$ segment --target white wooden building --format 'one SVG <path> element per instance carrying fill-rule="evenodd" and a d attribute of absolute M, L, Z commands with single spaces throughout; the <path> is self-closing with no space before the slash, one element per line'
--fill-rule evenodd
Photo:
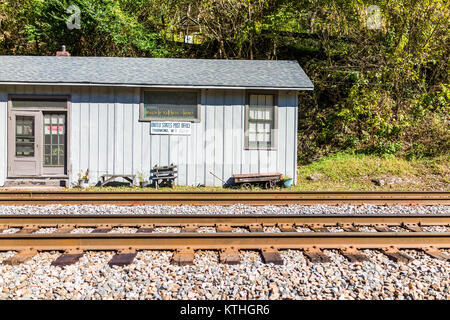
<path fill-rule="evenodd" d="M 49 57 L 13 56 L 0 56 L 0 186 L 19 181 L 63 181 L 71 186 L 78 183 L 79 176 L 89 169 L 89 183 L 95 185 L 104 174 L 134 174 L 145 180 L 149 180 L 151 167 L 173 164 L 178 165 L 178 177 L 175 184 L 217 186 L 224 184 L 212 174 L 227 182 L 233 174 L 278 172 L 293 177 L 296 184 L 297 152 L 297 132 L 298 90 L 313 90 L 313 85 L 296 61 L 273 61 L 80 57 L 61 56 Z"/>

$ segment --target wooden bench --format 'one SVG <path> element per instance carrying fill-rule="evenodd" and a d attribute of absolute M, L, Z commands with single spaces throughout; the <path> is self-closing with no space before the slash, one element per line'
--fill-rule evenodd
<path fill-rule="evenodd" d="M 169 166 L 154 166 L 152 169 L 152 174 L 151 178 L 154 182 L 155 183 L 155 187 L 157 190 L 159 186 L 168 186 L 173 187 L 174 183 L 174 181 L 177 177 L 177 166 L 172 164 Z"/>
<path fill-rule="evenodd" d="M 122 178 L 126 180 L 131 183 L 132 187 L 136 185 L 136 179 L 135 181 L 136 176 L 131 174 L 120 175 L 116 174 L 112 175 L 111 174 L 101 175 L 101 186 L 103 186 L 109 182 L 111 182 L 118 178 Z"/>

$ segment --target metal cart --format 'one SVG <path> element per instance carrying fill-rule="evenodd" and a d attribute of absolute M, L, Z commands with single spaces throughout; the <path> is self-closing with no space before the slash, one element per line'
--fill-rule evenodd
<path fill-rule="evenodd" d="M 265 173 L 263 174 L 234 174 L 233 176 L 234 184 L 247 189 L 251 189 L 254 185 L 258 185 L 266 189 L 270 189 L 274 188 L 276 184 L 282 181 L 282 173 Z"/>

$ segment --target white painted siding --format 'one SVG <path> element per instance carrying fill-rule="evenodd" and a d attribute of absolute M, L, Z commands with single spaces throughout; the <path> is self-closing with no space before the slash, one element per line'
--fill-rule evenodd
<path fill-rule="evenodd" d="M 219 90 L 203 89 L 201 97 L 201 121 L 193 124 L 191 136 L 150 135 L 150 122 L 138 122 L 140 93 L 139 88 L 95 87 L 0 86 L 0 185 L 3 185 L 7 175 L 7 94 L 71 94 L 70 123 L 70 144 L 69 175 L 71 183 L 78 181 L 78 174 L 89 169 L 92 183 L 96 183 L 102 174 L 140 174 L 148 180 L 152 166 L 176 164 L 179 170 L 177 185 L 198 185 L 221 186 L 222 182 L 209 173 L 212 172 L 223 180 L 228 181 L 233 174 L 276 172 L 296 177 L 297 121 L 297 94 L 279 91 L 277 150 L 244 150 L 245 90 Z"/>
<path fill-rule="evenodd" d="M 0 86 L 0 186 L 4 185 L 5 180 L 7 175 L 7 99 L 7 90 L 5 86 Z"/>

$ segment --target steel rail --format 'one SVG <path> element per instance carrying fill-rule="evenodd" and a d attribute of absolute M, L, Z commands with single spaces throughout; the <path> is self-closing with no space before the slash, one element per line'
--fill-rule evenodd
<path fill-rule="evenodd" d="M 35 250 L 42 251 L 55 250 L 59 251 L 70 250 L 117 250 L 125 248 L 136 250 L 172 250 L 182 248 L 212 250 L 220 250 L 226 248 L 231 248 L 239 250 L 272 248 L 281 249 L 302 249 L 312 247 L 317 247 L 323 249 L 331 249 L 351 246 L 360 249 L 368 249 L 392 247 L 401 248 L 420 248 L 425 247 L 450 248 L 450 232 L 434 233 L 423 232 L 405 233 L 390 232 L 374 233 L 351 232 L 331 233 L 306 233 L 294 232 L 272 233 L 242 233 L 223 232 L 219 233 L 190 233 L 172 234 L 168 233 L 130 234 L 0 234 L 0 251 L 15 250 Z"/>
<path fill-rule="evenodd" d="M 310 205 L 319 204 L 336 205 L 349 204 L 358 205 L 367 204 L 390 205 L 394 204 L 411 205 L 450 205 L 450 192 L 294 192 L 272 191 L 250 192 L 233 191 L 229 192 L 162 192 L 156 191 L 148 192 L 24 192 L 5 191 L 0 193 L 0 205 L 46 205 L 53 204 L 72 205 L 91 204 L 100 205 L 104 204 L 125 205 L 228 205 L 237 204 L 260 205 Z"/>
<path fill-rule="evenodd" d="M 289 215 L 202 215 L 191 214 L 193 215 L 4 215 L 0 216 L 0 228 L 13 227 L 20 227 L 26 225 L 31 225 L 39 227 L 53 227 L 61 225 L 71 225 L 83 227 L 102 225 L 108 225 L 112 227 L 135 227 L 152 224 L 156 226 L 182 226 L 190 224 L 195 224 L 199 226 L 214 226 L 220 224 L 227 224 L 231 226 L 241 226 L 253 224 L 284 224 L 305 225 L 314 224 L 332 226 L 343 224 L 364 225 L 384 224 L 391 225 L 414 224 L 425 226 L 438 225 L 450 225 L 450 215 L 385 215 L 381 214 L 373 215 Z"/>
<path fill-rule="evenodd" d="M 388 226 L 398 225 L 411 228 L 430 225 L 450 226 L 450 215 L 219 215 L 140 215 L 136 216 L 124 215 L 69 215 L 19 215 L 15 216 L 0 216 L 0 230 L 13 227 L 25 228 L 25 233 L 0 234 L 0 250 L 114 250 L 125 249 L 142 250 L 147 249 L 155 250 L 176 249 L 188 247 L 192 249 L 213 249 L 218 250 L 232 247 L 236 249 L 262 249 L 266 248 L 289 249 L 307 248 L 316 246 L 323 249 L 330 248 L 352 247 L 361 249 L 390 247 L 407 248 L 422 248 L 427 247 L 450 248 L 450 232 L 340 232 L 290 232 L 268 233 L 261 232 L 241 233 L 223 232 L 218 229 L 216 233 L 199 233 L 190 231 L 182 233 L 155 233 L 151 232 L 119 234 L 105 232 L 101 233 L 77 234 L 69 233 L 71 228 L 92 226 L 109 230 L 114 227 L 125 226 L 143 227 L 172 226 L 191 227 L 195 229 L 201 226 L 248 226 L 252 225 L 267 226 L 273 225 L 282 226 L 345 226 L 383 225 Z M 62 233 L 43 234 L 31 233 L 41 227 L 56 227 L 67 230 Z"/>

